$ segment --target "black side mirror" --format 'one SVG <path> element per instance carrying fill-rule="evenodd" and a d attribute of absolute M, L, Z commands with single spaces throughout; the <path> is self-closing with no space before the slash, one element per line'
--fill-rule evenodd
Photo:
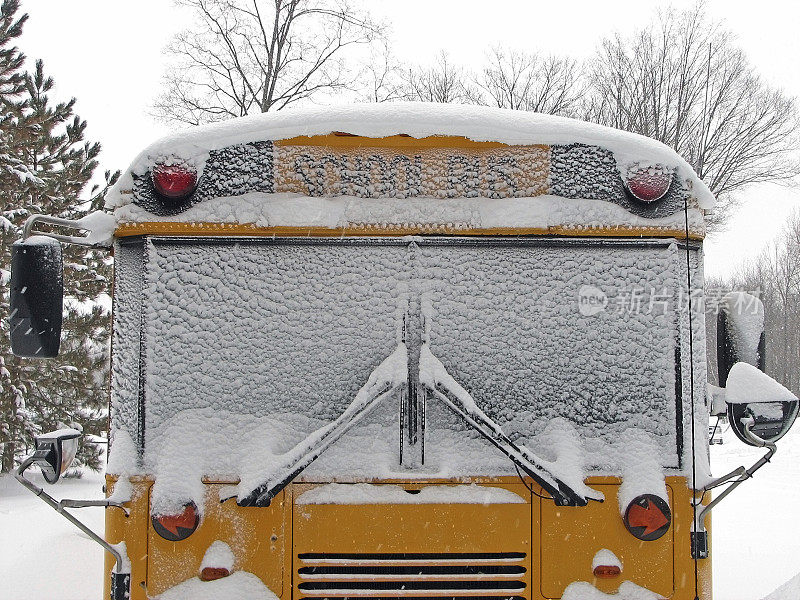
<path fill-rule="evenodd" d="M 752 446 L 763 446 L 760 442 L 775 443 L 787 433 L 793 424 L 798 413 L 799 400 L 794 394 L 776 381 L 750 364 L 739 362 L 731 368 L 725 392 L 727 405 L 727 412 L 731 428 L 740 440 Z"/>
<path fill-rule="evenodd" d="M 36 449 L 32 458 L 35 465 L 39 466 L 46 481 L 51 484 L 56 483 L 61 476 L 69 467 L 75 458 L 78 448 L 78 442 L 81 432 L 74 429 L 62 429 L 36 437 L 35 441 Z"/>
<path fill-rule="evenodd" d="M 10 324 L 11 347 L 14 354 L 23 357 L 49 358 L 57 356 L 59 351 L 63 308 L 63 263 L 61 245 L 57 240 L 43 236 L 35 236 L 12 244 L 9 326 Z"/>
<path fill-rule="evenodd" d="M 760 299 L 744 292 L 730 292 L 721 301 L 717 321 L 717 362 L 720 387 L 725 387 L 730 369 L 738 362 L 745 362 L 765 371 L 764 306 Z"/>

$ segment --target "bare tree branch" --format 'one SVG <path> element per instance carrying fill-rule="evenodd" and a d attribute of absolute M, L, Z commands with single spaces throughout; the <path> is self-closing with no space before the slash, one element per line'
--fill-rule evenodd
<path fill-rule="evenodd" d="M 176 36 L 166 51 L 173 58 L 171 68 L 164 74 L 165 90 L 154 102 L 153 114 L 162 121 L 194 125 L 283 108 L 293 103 L 321 93 L 331 94 L 351 87 L 358 76 L 348 55 L 349 49 L 383 39 L 384 26 L 374 22 L 366 11 L 355 9 L 347 0 L 178 0 L 180 4 L 193 10 L 197 19 L 196 26 Z"/>
<path fill-rule="evenodd" d="M 421 101 L 443 103 L 466 103 L 475 104 L 482 103 L 480 92 L 475 86 L 471 84 L 469 76 L 462 67 L 452 63 L 447 52 L 442 50 L 438 55 L 435 63 L 430 67 L 417 67 L 408 69 L 405 77 L 404 94 L 407 99 Z"/>
<path fill-rule="evenodd" d="M 701 3 L 687 12 L 662 12 L 657 21 L 627 41 L 619 36 L 604 40 L 588 70 L 589 100 L 584 110 L 586 119 L 653 137 L 672 147 L 689 162 L 717 196 L 719 203 L 711 222 L 712 228 L 722 224 L 737 198 L 736 192 L 755 182 L 789 182 L 800 173 L 797 157 L 798 117 L 794 101 L 768 86 L 758 77 L 742 52 L 733 46 L 730 35 L 719 26 L 706 20 Z"/>
<path fill-rule="evenodd" d="M 493 48 L 487 57 L 488 62 L 476 80 L 476 84 L 488 97 L 488 101 L 498 107 L 569 116 L 578 114 L 578 105 L 582 95 L 582 86 L 576 62 L 572 59 L 553 56 L 541 57 L 536 54 L 510 50 L 498 46 Z"/>

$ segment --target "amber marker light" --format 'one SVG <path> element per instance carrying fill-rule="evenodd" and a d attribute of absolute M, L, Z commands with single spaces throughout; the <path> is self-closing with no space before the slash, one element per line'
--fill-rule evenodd
<path fill-rule="evenodd" d="M 196 505 L 192 502 L 188 502 L 181 513 L 172 515 L 152 515 L 152 524 L 155 531 L 163 538 L 170 541 L 181 541 L 189 537 L 197 528 L 199 524 L 199 516 Z"/>
<path fill-rule="evenodd" d="M 611 579 L 617 577 L 621 574 L 621 570 L 619 566 L 613 565 L 598 565 L 593 569 L 593 573 L 596 578 L 601 579 Z"/>
<path fill-rule="evenodd" d="M 202 569 L 199 578 L 203 581 L 211 581 L 219 579 L 226 577 L 230 575 L 230 571 L 226 568 L 222 567 L 206 567 Z"/>

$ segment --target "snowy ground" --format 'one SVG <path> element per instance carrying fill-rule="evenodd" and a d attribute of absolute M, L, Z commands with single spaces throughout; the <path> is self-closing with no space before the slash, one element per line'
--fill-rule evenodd
<path fill-rule="evenodd" d="M 778 443 L 778 450 L 772 461 L 756 473 L 752 481 L 744 483 L 714 510 L 712 539 L 714 590 L 716 600 L 755 600 L 769 595 L 768 600 L 798 600 L 800 596 L 800 578 L 782 590 L 775 590 L 800 572 L 800 532 L 796 518 L 797 510 L 800 505 L 800 423 L 796 423 L 794 429 Z M 750 466 L 764 452 L 740 443 L 731 431 L 724 431 L 724 444 L 712 446 L 712 467 L 714 475 L 721 475 L 740 465 Z"/>
<path fill-rule="evenodd" d="M 12 477 L 0 477 L 0 569 L 2 580 L 0 584 L 0 600 L 101 600 L 103 590 L 103 551 L 99 546 L 22 486 Z M 55 486 L 46 485 L 37 473 L 29 478 L 58 498 L 102 498 L 103 475 L 89 472 L 80 479 L 64 479 Z M 74 511 L 97 532 L 102 533 L 104 528 L 104 508 L 83 508 Z"/>
<path fill-rule="evenodd" d="M 800 425 L 779 443 L 779 450 L 772 463 L 757 473 L 754 480 L 745 484 L 715 510 L 713 527 L 714 587 L 716 600 L 795 600 L 800 599 L 800 578 L 790 581 L 800 570 L 800 536 L 794 514 L 800 504 Z M 3 477 L 0 481 L 0 570 L 2 577 L 0 600 L 99 600 L 102 596 L 102 552 L 99 547 L 51 509 L 20 486 L 13 478 Z M 713 447 L 714 474 L 721 474 L 741 464 L 751 465 L 760 453 L 742 444 L 728 431 L 723 434 L 724 444 Z M 63 480 L 55 489 L 58 497 L 87 498 L 101 497 L 102 475 L 89 473 L 80 480 Z M 97 532 L 103 529 L 103 509 L 87 508 L 79 512 Z"/>

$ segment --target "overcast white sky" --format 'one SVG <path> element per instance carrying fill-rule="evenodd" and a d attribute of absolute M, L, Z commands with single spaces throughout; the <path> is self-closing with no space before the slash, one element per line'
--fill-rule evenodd
<path fill-rule="evenodd" d="M 164 63 L 163 48 L 174 33 L 188 26 L 187 15 L 167 0 L 70 0 L 23 0 L 23 8 L 31 15 L 18 46 L 31 58 L 43 58 L 48 73 L 56 79 L 58 96 L 77 96 L 77 113 L 89 122 L 88 137 L 103 143 L 102 167 L 112 169 L 125 168 L 142 148 L 169 130 L 149 117 L 148 106 L 159 90 Z M 463 65 L 477 64 L 487 48 L 495 44 L 585 58 L 591 54 L 602 37 L 618 31 L 624 33 L 646 24 L 660 7 L 670 5 L 680 9 L 694 5 L 694 0 L 674 0 L 669 3 L 644 0 L 568 1 L 495 0 L 491 2 L 462 0 L 369 0 L 373 14 L 392 23 L 395 51 L 401 59 L 424 63 L 444 47 Z M 794 96 L 800 96 L 800 38 L 796 29 L 800 21 L 800 3 L 792 1 L 707 0 L 707 11 L 713 18 L 723 20 L 765 80 Z M 789 213 L 800 206 L 800 189 L 765 185 L 749 189 L 727 231 L 710 238 L 706 245 L 707 273 L 723 275 L 772 240 Z"/>

